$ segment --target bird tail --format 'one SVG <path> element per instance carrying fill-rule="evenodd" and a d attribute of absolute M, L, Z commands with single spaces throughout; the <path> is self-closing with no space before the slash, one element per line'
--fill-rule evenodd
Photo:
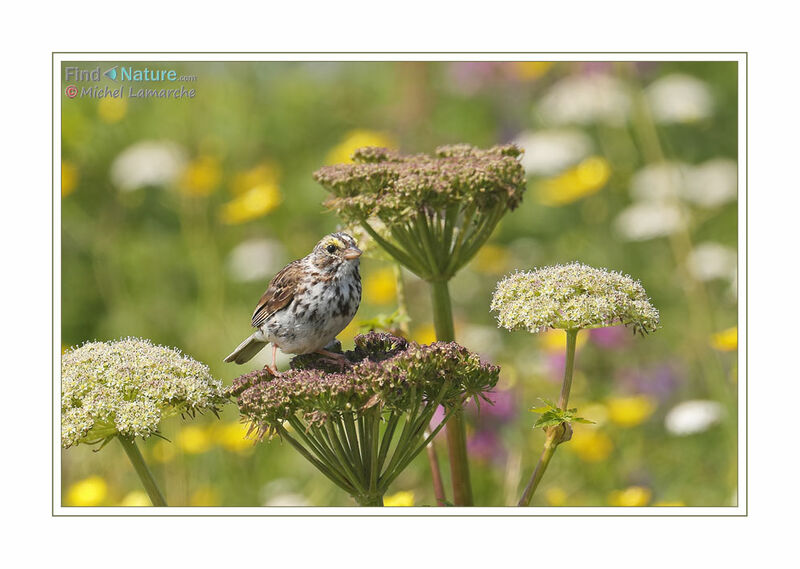
<path fill-rule="evenodd" d="M 229 363 L 234 362 L 238 364 L 243 364 L 250 360 L 269 343 L 261 340 L 260 340 L 255 337 L 260 332 L 256 332 L 241 343 L 231 354 L 226 357 L 224 361 Z"/>

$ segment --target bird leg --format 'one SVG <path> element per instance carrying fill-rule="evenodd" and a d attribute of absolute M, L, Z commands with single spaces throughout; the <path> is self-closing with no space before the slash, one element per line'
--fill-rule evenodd
<path fill-rule="evenodd" d="M 276 357 L 277 347 L 274 343 L 272 349 L 272 366 L 265 365 L 263 369 L 269 372 L 272 376 L 277 377 L 283 374 L 277 370 L 276 363 Z"/>
<path fill-rule="evenodd" d="M 333 352 L 324 349 L 320 349 L 315 352 L 324 356 L 324 360 L 333 365 L 339 366 L 340 370 L 344 370 L 347 367 L 351 367 L 352 363 L 342 354 Z"/>

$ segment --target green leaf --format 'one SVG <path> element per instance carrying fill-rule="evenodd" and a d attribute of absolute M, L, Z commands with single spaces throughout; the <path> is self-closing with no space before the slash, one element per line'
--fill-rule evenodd
<path fill-rule="evenodd" d="M 543 428 L 560 425 L 563 421 L 558 418 L 547 418 L 541 417 L 535 424 L 533 428 Z"/>
<path fill-rule="evenodd" d="M 379 314 L 370 319 L 360 321 L 358 325 L 360 333 L 366 333 L 374 330 L 391 331 L 399 325 L 410 321 L 410 318 L 406 315 L 400 313 L 399 309 L 389 315 L 383 314 Z"/>
<path fill-rule="evenodd" d="M 564 410 L 557 407 L 552 401 L 545 399 L 539 399 L 547 405 L 544 407 L 530 408 L 531 412 L 539 413 L 541 416 L 536 422 L 533 428 L 544 428 L 552 426 L 556 426 L 562 423 L 586 423 L 593 424 L 593 421 L 580 417 L 576 417 L 577 408 L 571 408 Z"/>
<path fill-rule="evenodd" d="M 580 417 L 576 417 L 571 420 L 574 422 L 582 423 L 587 424 L 594 424 L 597 422 Z"/>

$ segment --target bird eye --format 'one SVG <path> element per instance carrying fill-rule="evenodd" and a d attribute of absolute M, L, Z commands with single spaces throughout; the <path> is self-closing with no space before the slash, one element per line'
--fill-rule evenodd
<path fill-rule="evenodd" d="M 337 248 L 335 245 L 331 244 L 326 247 L 327 252 L 331 253 L 332 254 L 336 252 Z"/>

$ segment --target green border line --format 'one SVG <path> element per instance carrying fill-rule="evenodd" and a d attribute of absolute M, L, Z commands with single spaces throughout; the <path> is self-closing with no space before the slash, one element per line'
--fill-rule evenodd
<path fill-rule="evenodd" d="M 745 382 L 745 423 L 745 512 L 726 514 L 596 514 L 520 514 L 516 513 L 496 514 L 468 513 L 474 509 L 464 507 L 464 513 L 423 515 L 419 514 L 275 514 L 106 514 L 55 514 L 55 422 L 51 429 L 51 517 L 61 518 L 72 517 L 154 517 L 272 517 L 279 518 L 310 517 L 442 518 L 457 517 L 617 517 L 660 518 L 707 517 L 734 518 L 749 517 L 748 405 L 749 399 L 749 383 Z M 207 54 L 230 55 L 240 54 L 291 55 L 385 54 L 389 55 L 438 54 L 498 54 L 550 54 L 554 55 L 583 54 L 588 52 L 245 52 L 182 52 L 158 51 L 90 52 L 52 51 L 51 57 L 51 266 L 51 369 L 55 369 L 55 170 L 55 61 L 56 55 L 100 55 L 111 56 L 119 54 Z M 724 51 L 686 52 L 593 52 L 607 54 L 624 54 L 633 53 L 666 55 L 691 54 L 745 55 L 744 62 L 736 60 L 738 72 L 745 71 L 745 124 L 748 136 L 745 140 L 745 157 L 747 190 L 749 187 L 749 94 L 749 51 Z M 749 285 L 748 232 L 748 192 L 745 191 L 745 269 L 744 282 Z M 259 63 L 259 60 L 169 60 L 184 63 Z M 749 380 L 749 335 L 746 327 L 745 368 L 746 376 Z M 737 463 L 737 506 L 711 506 L 715 508 L 739 507 L 738 483 L 740 478 Z M 749 316 L 748 287 L 744 300 L 744 313 Z M 707 506 L 680 506 L 681 511 L 696 508 L 707 508 Z M 317 506 L 294 506 L 289 508 L 317 509 Z M 51 417 L 55 416 L 54 400 L 51 396 Z M 737 108 L 741 101 L 741 94 L 737 85 Z M 421 60 L 432 63 L 449 62 L 446 60 Z M 339 62 L 342 60 L 312 60 L 316 62 Z M 680 60 L 684 62 L 710 62 L 707 60 Z M 291 63 L 291 60 L 272 61 L 261 62 Z M 490 506 L 506 508 L 515 512 L 514 506 Z M 737 290 L 742 277 L 738 271 Z M 597 508 L 594 506 L 579 506 L 576 508 Z M 737 148 L 737 164 L 741 161 Z M 229 509 L 225 505 L 212 508 Z M 382 62 L 376 59 L 361 62 Z M 740 313 L 737 308 L 737 329 Z M 739 227 L 737 223 L 737 253 Z M 346 63 L 360 63 L 356 59 Z M 341 506 L 350 511 L 354 507 Z M 581 61 L 608 61 L 603 59 Z M 737 141 L 741 131 L 737 128 Z M 111 508 L 116 506 L 96 507 Z M 385 60 L 392 62 L 400 60 Z"/>

